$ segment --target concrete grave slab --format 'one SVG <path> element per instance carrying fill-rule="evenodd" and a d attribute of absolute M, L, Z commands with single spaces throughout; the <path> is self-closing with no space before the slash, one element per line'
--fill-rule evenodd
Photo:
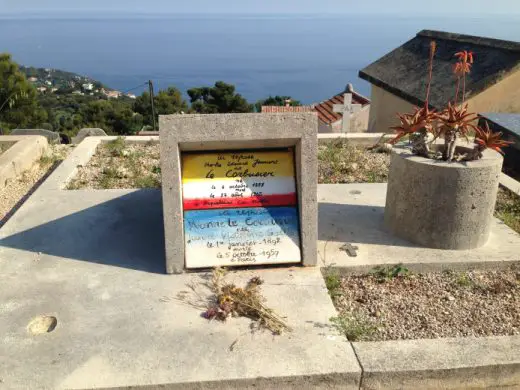
<path fill-rule="evenodd" d="M 74 389 L 134 386 L 166 386 L 181 389 L 208 387 L 223 388 L 300 388 L 307 385 L 316 388 L 358 388 L 361 372 L 351 345 L 327 324 L 335 312 L 318 268 L 269 269 L 235 272 L 230 279 L 240 285 L 256 274 L 265 280 L 262 290 L 268 305 L 284 316 L 294 331 L 277 337 L 265 332 L 251 333 L 249 319 L 232 319 L 227 323 L 209 322 L 200 316 L 201 312 L 176 300 L 177 293 L 188 289 L 187 284 L 193 281 L 204 281 L 205 274 L 164 275 L 164 241 L 161 190 L 86 190 L 64 191 L 41 186 L 0 231 L 0 268 L 2 272 L 0 315 L 0 350 L 10 352 L 0 355 L 0 378 L 4 387 L 11 389 L 24 388 Z M 31 335 L 26 328 L 30 321 L 39 314 L 57 317 L 57 325 L 51 333 Z M 65 178 L 68 174 L 56 171 L 53 175 Z"/>
<path fill-rule="evenodd" d="M 74 144 L 78 144 L 82 141 L 87 137 L 96 136 L 107 136 L 106 132 L 102 129 L 98 128 L 84 128 L 80 130 L 76 136 L 72 138 L 71 142 Z"/>
<path fill-rule="evenodd" d="M 352 343 L 363 368 L 362 389 L 455 389 L 508 387 L 515 388 L 520 384 L 520 336 L 506 336 L 507 337 L 456 338 L 385 341 L 383 342 L 358 342 Z"/>
<path fill-rule="evenodd" d="M 319 257 L 321 265 L 333 265 L 340 268 L 366 270 L 378 265 L 402 263 L 416 270 L 426 270 L 446 268 L 497 267 L 520 261 L 520 235 L 494 217 L 492 222 L 490 238 L 484 246 L 473 250 L 445 250 L 424 248 L 393 236 L 385 229 L 383 221 L 386 191 L 386 184 L 331 184 L 318 186 L 319 216 Z M 358 247 L 356 258 L 349 256 L 346 251 L 341 249 L 347 243 Z"/>
<path fill-rule="evenodd" d="M 194 151 L 255 150 L 269 148 L 289 148 L 294 147 L 296 164 L 296 182 L 300 228 L 302 263 L 309 266 L 316 265 L 317 205 L 316 201 L 317 171 L 317 136 L 318 120 L 315 113 L 292 113 L 290 114 L 230 114 L 208 115 L 169 115 L 160 117 L 162 181 L 165 235 L 166 239 L 166 260 L 168 273 L 178 273 L 183 271 L 185 266 L 185 247 L 181 182 L 181 154 Z"/>
<path fill-rule="evenodd" d="M 164 275 L 165 258 L 161 190 L 62 190 L 79 165 L 87 163 L 102 138 L 93 137 L 83 141 L 0 230 L 0 268 L 3 272 L 0 287 L 0 350 L 10 352 L 0 355 L 0 377 L 2 386 L 10 389 L 57 388 L 164 387 L 174 389 L 231 388 L 337 389 L 382 386 L 389 380 L 406 388 L 435 388 L 436 384 L 518 384 L 518 337 L 475 339 L 414 340 L 401 342 L 355 343 L 356 356 L 350 343 L 335 334 L 328 321 L 335 313 L 318 268 L 297 267 L 284 269 L 240 270 L 230 276 L 239 285 L 255 274 L 265 279 L 263 290 L 268 305 L 287 317 L 294 331 L 276 338 L 264 332 L 251 335 L 247 319 L 233 319 L 225 324 L 203 320 L 199 311 L 176 300 L 177 293 L 186 289 L 187 282 L 204 280 L 206 274 Z M 496 257 L 486 258 L 494 248 L 505 261 L 516 258 L 510 253 L 518 238 L 496 221 L 491 233 L 506 236 L 481 253 L 426 257 L 427 253 L 401 241 L 394 241 L 378 228 L 384 203 L 384 185 L 318 185 L 320 204 L 320 256 L 350 267 L 402 262 L 426 266 L 489 265 L 495 268 L 502 262 Z M 28 323 L 38 315 L 55 316 L 58 322 L 53 332 L 37 335 L 29 334 Z M 358 258 L 350 257 L 339 249 L 347 241 L 358 247 Z M 128 142 L 148 142 L 157 138 L 129 137 Z M 413 254 L 399 259 L 409 249 Z M 459 374 L 459 381 L 450 381 Z"/>
<path fill-rule="evenodd" d="M 42 136 L 17 136 L 10 135 L 6 136 L 0 136 L 0 143 L 6 143 L 11 145 L 6 151 L 0 154 L 0 188 L 4 187 L 9 181 L 32 167 L 48 149 L 48 143 L 46 138 Z"/>

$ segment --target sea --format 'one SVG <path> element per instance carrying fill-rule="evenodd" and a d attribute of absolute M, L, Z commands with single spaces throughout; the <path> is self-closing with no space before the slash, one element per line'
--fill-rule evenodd
<path fill-rule="evenodd" d="M 487 15 L 459 16 L 426 16 L 378 15 L 375 9 L 374 14 L 278 15 L 223 15 L 219 14 L 149 15 L 75 15 L 55 17 L 32 15 L 0 15 L 0 52 L 10 52 L 18 63 L 28 66 L 60 69 L 86 75 L 100 81 L 111 88 L 140 95 L 147 80 L 152 80 L 156 90 L 174 86 L 185 92 L 188 88 L 213 85 L 218 79 L 235 85 L 238 91 L 251 102 L 272 95 L 289 95 L 307 104 L 322 101 L 343 90 L 349 82 L 362 94 L 369 95 L 369 85 L 358 77 L 359 70 L 409 39 L 422 29 L 432 29 L 520 41 L 520 16 L 491 16 Z"/>

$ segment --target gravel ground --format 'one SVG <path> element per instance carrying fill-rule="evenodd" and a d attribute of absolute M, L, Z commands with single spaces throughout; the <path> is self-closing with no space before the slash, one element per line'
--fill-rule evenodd
<path fill-rule="evenodd" d="M 377 183 L 386 182 L 388 178 L 388 172 L 390 161 L 390 155 L 386 153 L 378 153 L 369 151 L 362 147 L 353 146 L 347 142 L 342 141 L 319 146 L 318 153 L 319 166 L 318 169 L 318 182 L 327 184 L 348 183 Z"/>
<path fill-rule="evenodd" d="M 158 188 L 161 184 L 159 143 L 152 143 L 126 144 L 121 138 L 114 142 L 102 144 L 98 147 L 96 152 L 86 166 L 80 167 L 77 174 L 72 180 L 67 187 L 69 189 L 116 189 L 139 188 Z"/>
<path fill-rule="evenodd" d="M 17 204 L 25 197 L 29 194 L 37 182 L 44 178 L 47 173 L 60 161 L 66 158 L 72 149 L 69 145 L 51 145 L 51 154 L 42 158 L 31 169 L 24 172 L 18 177 L 12 180 L 4 187 L 0 189 L 0 226 L 5 222 L 4 219 Z"/>
<path fill-rule="evenodd" d="M 520 268 L 504 271 L 443 272 L 401 276 L 393 278 L 386 278 L 380 275 L 350 275 L 337 278 L 338 286 L 330 290 L 336 307 L 340 313 L 339 318 L 343 318 L 343 331 L 353 339 L 368 341 L 377 341 L 403 339 L 505 335 L 520 335 Z"/>

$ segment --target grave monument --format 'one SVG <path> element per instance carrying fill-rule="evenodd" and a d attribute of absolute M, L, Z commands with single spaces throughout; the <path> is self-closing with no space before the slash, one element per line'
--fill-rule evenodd
<path fill-rule="evenodd" d="M 318 121 L 315 113 L 288 113 L 281 114 L 168 115 L 160 117 L 160 131 L 163 203 L 166 250 L 166 268 L 168 273 L 178 273 L 188 269 L 222 266 L 247 266 L 265 264 L 292 264 L 315 265 L 317 260 L 317 137 Z"/>

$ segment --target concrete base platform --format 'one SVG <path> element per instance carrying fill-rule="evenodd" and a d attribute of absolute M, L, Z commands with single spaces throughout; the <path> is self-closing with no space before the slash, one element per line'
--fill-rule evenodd
<path fill-rule="evenodd" d="M 490 238 L 485 246 L 472 250 L 447 250 L 424 248 L 396 237 L 387 232 L 383 224 L 386 189 L 386 184 L 341 184 L 339 185 L 319 185 L 318 190 L 319 212 L 319 255 L 322 267 L 329 265 L 356 270 L 367 270 L 377 265 L 402 263 L 415 270 L 432 270 L 445 268 L 456 269 L 475 268 L 494 268 L 520 261 L 520 235 L 499 220 L 493 219 Z M 347 243 L 358 247 L 357 257 L 350 257 L 342 248 Z"/>
<path fill-rule="evenodd" d="M 67 389 L 131 387 L 182 389 L 219 388 L 292 389 L 377 388 L 386 386 L 385 379 L 395 370 L 394 383 L 413 387 L 413 381 L 403 382 L 407 374 L 402 365 L 380 367 L 388 355 L 393 362 L 412 360 L 418 347 L 434 354 L 437 340 L 424 341 L 416 348 L 409 348 L 407 342 L 355 343 L 357 357 L 352 345 L 330 327 L 329 318 L 336 314 L 324 284 L 319 268 L 274 268 L 235 271 L 230 277 L 238 284 L 245 283 L 253 274 L 263 278 L 266 304 L 285 316 L 293 332 L 278 336 L 263 332 L 252 333 L 248 319 L 232 319 L 226 323 L 209 322 L 200 316 L 201 311 L 176 300 L 177 293 L 188 290 L 187 284 L 205 280 L 206 274 L 166 275 L 161 191 L 157 190 L 66 191 L 62 189 L 79 165 L 85 164 L 93 153 L 92 140 L 87 138 L 58 168 L 0 230 L 0 386 L 9 389 Z M 435 251 L 419 248 L 389 236 L 382 228 L 385 185 L 376 184 L 319 185 L 319 232 L 321 265 L 335 264 L 346 269 L 401 262 L 420 266 L 497 265 L 519 260 L 520 237 L 498 221 L 494 222 L 491 241 L 477 251 Z M 468 351 L 484 357 L 490 349 L 503 351 L 486 361 L 504 375 L 496 384 L 519 384 L 520 379 L 506 371 L 518 368 L 518 339 L 489 340 L 483 349 L 474 349 L 472 340 L 462 348 L 459 343 L 446 351 Z M 433 380 L 445 378 L 447 371 L 455 375 L 459 367 L 478 370 L 479 358 L 458 354 L 460 358 L 436 365 L 436 357 L 422 359 L 433 364 L 417 365 L 412 377 L 420 382 L 422 374 Z M 31 335 L 26 326 L 37 315 L 51 315 L 57 317 L 57 326 L 51 333 Z M 339 248 L 347 242 L 359 246 L 358 257 L 350 257 Z M 497 379 L 495 372 L 487 371 L 486 378 Z M 148 137 L 130 137 L 144 141 Z"/>
<path fill-rule="evenodd" d="M 269 269 L 238 272 L 230 276 L 243 284 L 254 274 L 266 280 L 263 290 L 268 305 L 287 318 L 294 331 L 277 337 L 265 332 L 252 333 L 248 319 L 232 319 L 226 323 L 210 322 L 201 317 L 201 311 L 176 300 L 177 293 L 188 290 L 187 283 L 203 278 L 205 274 L 164 275 L 164 245 L 160 190 L 122 191 L 53 191 L 52 195 L 42 186 L 0 231 L 0 268 L 2 276 L 0 287 L 0 355 L 0 384 L 9 389 L 24 388 L 69 389 L 156 385 L 166 384 L 171 388 L 187 389 L 218 382 L 213 388 L 303 388 L 358 388 L 361 370 L 350 343 L 328 326 L 328 319 L 336 314 L 318 268 Z M 58 324 L 53 332 L 35 336 L 25 329 L 32 318 L 42 314 L 57 316 Z"/>
<path fill-rule="evenodd" d="M 520 336 L 510 336 L 506 337 L 456 338 L 375 342 L 357 342 L 353 344 L 364 371 L 361 388 L 366 389 L 464 389 L 517 388 L 520 382 Z"/>

